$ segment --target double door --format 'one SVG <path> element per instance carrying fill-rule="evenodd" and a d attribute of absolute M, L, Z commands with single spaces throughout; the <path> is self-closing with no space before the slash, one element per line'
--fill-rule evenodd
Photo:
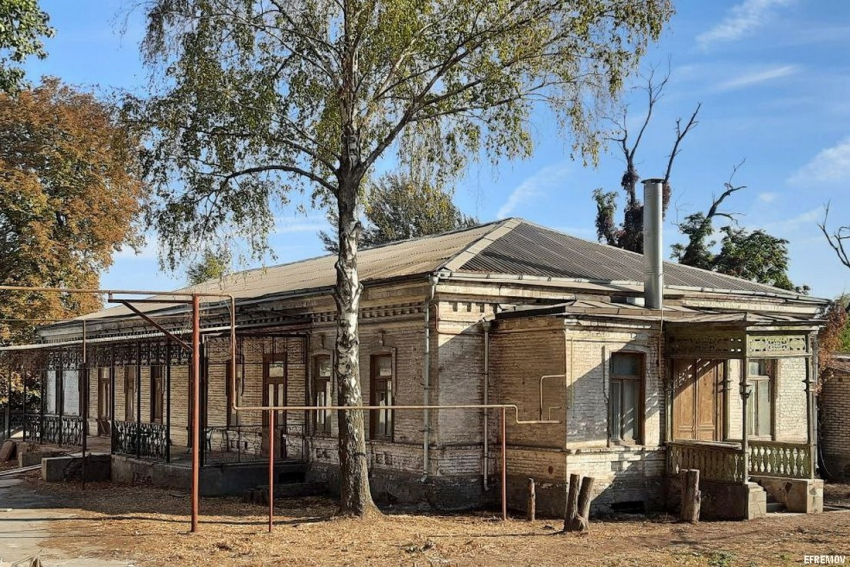
<path fill-rule="evenodd" d="M 673 364 L 674 393 L 673 408 L 673 426 L 674 440 L 723 441 L 723 389 L 726 364 L 724 360 L 700 359 L 676 359 Z"/>

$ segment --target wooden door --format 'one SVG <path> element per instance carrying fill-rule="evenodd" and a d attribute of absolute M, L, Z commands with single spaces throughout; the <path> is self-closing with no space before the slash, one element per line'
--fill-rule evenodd
<path fill-rule="evenodd" d="M 725 361 L 698 359 L 696 360 L 675 360 L 673 372 L 674 382 L 673 422 L 674 439 L 717 441 L 722 439 L 723 415 L 723 399 L 722 392 Z"/>
<path fill-rule="evenodd" d="M 286 353 L 264 355 L 263 374 L 263 406 L 285 406 L 287 402 L 287 360 Z M 263 412 L 264 439 L 268 439 L 270 434 L 275 436 L 275 455 L 281 458 L 286 458 L 285 434 L 286 428 L 286 413 L 282 411 L 275 411 L 275 432 L 269 432 L 268 412 Z M 268 444 L 264 442 L 264 451 L 268 454 Z"/>

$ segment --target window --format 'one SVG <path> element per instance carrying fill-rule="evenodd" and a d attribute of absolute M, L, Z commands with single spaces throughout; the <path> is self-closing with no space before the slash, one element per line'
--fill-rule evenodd
<path fill-rule="evenodd" d="M 750 387 L 750 395 L 748 400 L 747 415 L 748 435 L 756 437 L 772 437 L 773 410 L 772 406 L 773 398 L 772 393 L 773 387 L 772 383 L 775 375 L 775 361 L 763 359 L 748 361 L 748 383 Z"/>
<path fill-rule="evenodd" d="M 382 406 L 393 406 L 393 361 L 391 355 L 376 355 L 371 357 L 371 405 Z M 371 438 L 376 439 L 386 439 L 391 440 L 393 435 L 393 411 L 381 409 L 371 411 Z"/>
<path fill-rule="evenodd" d="M 332 370 L 331 357 L 328 355 L 318 355 L 314 357 L 313 380 L 313 401 L 315 406 L 324 406 L 331 405 L 333 399 L 332 392 Z M 314 412 L 314 432 L 319 433 L 331 433 L 331 410 L 318 410 Z"/>
<path fill-rule="evenodd" d="M 643 355 L 636 353 L 614 353 L 611 358 L 609 403 L 610 415 L 610 438 L 614 443 L 634 444 L 641 443 L 641 435 L 643 384 Z"/>
<path fill-rule="evenodd" d="M 232 383 L 233 379 L 232 374 L 232 361 L 228 360 L 226 364 L 226 383 L 227 415 L 227 427 L 239 425 L 239 413 L 232 410 Z M 236 368 L 236 382 L 235 386 L 236 392 L 236 402 L 238 406 L 242 401 L 242 395 L 244 391 L 244 368 L 242 360 L 237 359 Z"/>
<path fill-rule="evenodd" d="M 136 420 L 136 366 L 124 366 L 124 384 L 125 406 L 125 421 L 131 422 Z"/>
<path fill-rule="evenodd" d="M 151 400 L 150 404 L 151 412 L 151 423 L 163 424 L 163 397 L 164 389 L 163 366 L 153 366 L 150 368 L 151 378 Z"/>

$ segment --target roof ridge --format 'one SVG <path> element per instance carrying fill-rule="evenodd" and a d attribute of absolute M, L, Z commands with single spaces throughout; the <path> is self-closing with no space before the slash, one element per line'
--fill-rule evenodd
<path fill-rule="evenodd" d="M 510 217 L 495 222 L 492 229 L 449 258 L 440 265 L 433 271 L 448 270 L 454 272 L 480 253 L 493 243 L 509 233 L 515 228 L 524 222 L 522 218 Z"/>

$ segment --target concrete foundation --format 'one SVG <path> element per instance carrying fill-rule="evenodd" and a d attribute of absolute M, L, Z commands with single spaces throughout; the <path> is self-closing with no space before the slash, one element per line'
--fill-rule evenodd
<path fill-rule="evenodd" d="M 788 512 L 807 513 L 823 513 L 823 480 L 817 479 L 796 479 L 753 476 L 752 480 L 760 485 L 771 499 L 785 505 Z"/>
<path fill-rule="evenodd" d="M 136 485 L 140 484 L 186 491 L 191 489 L 191 468 L 186 466 L 140 460 L 124 456 L 112 455 L 112 478 L 113 483 Z M 230 496 L 241 495 L 247 490 L 263 485 L 268 485 L 268 464 L 259 462 L 203 467 L 199 472 L 199 491 L 202 496 Z M 295 461 L 276 462 L 276 482 L 281 484 L 296 483 L 304 480 L 306 465 Z"/>
<path fill-rule="evenodd" d="M 41 459 L 42 471 L 42 478 L 47 482 L 59 482 L 73 480 L 82 480 L 83 466 L 83 461 L 82 457 L 63 456 L 46 458 Z M 95 482 L 110 481 L 111 460 L 109 455 L 91 455 L 86 458 L 85 467 L 85 477 L 87 482 Z"/>
<path fill-rule="evenodd" d="M 700 520 L 750 520 L 765 517 L 767 512 L 767 494 L 761 486 L 753 481 L 744 484 L 714 481 L 700 479 L 700 490 L 702 495 L 700 515 Z M 670 513 L 679 514 L 681 510 L 681 486 L 680 479 L 675 476 L 667 476 L 667 508 Z"/>
<path fill-rule="evenodd" d="M 422 504 L 441 511 L 456 511 L 494 507 L 498 502 L 501 495 L 497 485 L 491 484 L 491 490 L 484 492 L 480 476 L 444 476 L 423 478 L 421 474 L 386 469 L 372 468 L 370 472 L 370 485 L 373 498 L 379 505 L 412 504 Z M 323 482 L 331 494 L 338 495 L 340 483 L 339 468 L 334 465 L 312 463 L 305 476 L 308 482 Z"/>

